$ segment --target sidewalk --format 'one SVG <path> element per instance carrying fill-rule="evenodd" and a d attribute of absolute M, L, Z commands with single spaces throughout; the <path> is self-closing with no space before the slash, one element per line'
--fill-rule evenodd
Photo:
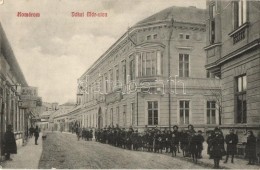
<path fill-rule="evenodd" d="M 29 139 L 26 145 L 18 149 L 16 154 L 11 155 L 12 161 L 6 161 L 0 166 L 3 166 L 4 169 L 38 169 L 38 166 L 39 162 L 42 152 L 42 142 L 41 133 L 38 140 L 38 145 L 35 145 L 34 141 L 34 137 Z"/>
<path fill-rule="evenodd" d="M 227 163 L 222 163 L 224 162 L 226 157 L 224 155 L 221 161 L 220 160 L 220 165 L 221 169 L 260 169 L 260 165 L 247 165 L 248 161 L 249 160 L 237 158 L 234 158 L 234 163 L 231 163 L 231 159 L 230 157 Z M 204 142 L 203 147 L 204 148 L 202 154 L 203 159 L 198 159 L 197 164 L 198 164 L 205 167 L 209 168 L 213 168 L 214 164 L 214 163 L 213 159 L 209 159 L 209 155 L 207 153 L 207 144 L 208 143 Z M 192 162 L 192 158 L 188 157 L 184 157 L 183 158 L 182 153 L 180 150 L 181 153 L 177 153 L 177 158 L 191 162 Z M 169 155 L 168 153 L 167 155 Z"/>

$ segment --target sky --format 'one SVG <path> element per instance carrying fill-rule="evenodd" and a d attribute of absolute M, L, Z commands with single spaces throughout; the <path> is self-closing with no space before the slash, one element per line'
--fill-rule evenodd
<path fill-rule="evenodd" d="M 166 8 L 173 6 L 195 6 L 198 8 L 206 8 L 206 4 L 205 0 L 40 0 L 4 0 L 3 4 L 0 3 L 0 21 L 14 52 L 20 66 L 27 81 L 30 86 L 38 87 L 38 93 L 42 98 L 44 102 L 57 102 L 61 104 L 67 102 L 76 102 L 77 80 L 116 40 L 118 40 L 127 30 L 127 28 L 132 26 L 141 20 L 146 18 Z M 97 17 L 93 18 L 85 17 L 72 17 L 71 12 L 100 12 L 107 13 L 107 17 Z M 36 12 L 40 13 L 40 17 L 35 18 L 17 17 L 17 12 Z"/>

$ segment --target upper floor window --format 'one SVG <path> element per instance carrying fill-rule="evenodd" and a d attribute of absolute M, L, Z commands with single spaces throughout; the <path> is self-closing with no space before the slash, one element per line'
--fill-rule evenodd
<path fill-rule="evenodd" d="M 151 40 L 151 35 L 148 35 L 147 38 L 147 40 Z"/>
<path fill-rule="evenodd" d="M 236 122 L 239 123 L 247 123 L 247 101 L 246 97 L 247 85 L 247 77 L 246 75 L 242 75 L 236 78 L 236 91 L 235 95 L 236 101 Z"/>
<path fill-rule="evenodd" d="M 130 62 L 130 80 L 134 80 L 135 78 L 135 61 L 133 58 Z"/>
<path fill-rule="evenodd" d="M 157 39 L 158 35 L 157 37 L 157 34 L 154 34 L 153 37 L 153 39 Z"/>
<path fill-rule="evenodd" d="M 105 81 L 105 89 L 104 90 L 106 94 L 108 91 L 108 79 L 107 74 L 104 75 Z"/>
<path fill-rule="evenodd" d="M 180 40 L 181 39 L 183 39 L 183 34 L 181 32 L 179 35 Z"/>
<path fill-rule="evenodd" d="M 126 84 L 127 79 L 126 66 L 126 60 L 124 60 L 122 61 L 122 65 L 123 79 L 123 83 Z"/>
<path fill-rule="evenodd" d="M 216 10 L 216 6 L 214 2 L 212 5 L 211 3 L 209 7 L 210 13 L 210 22 L 209 26 L 210 36 L 210 42 L 211 44 L 215 43 L 215 30 L 216 32 L 215 28 L 216 30 L 215 26 L 215 22 Z"/>
<path fill-rule="evenodd" d="M 189 54 L 179 54 L 179 77 L 189 77 Z"/>
<path fill-rule="evenodd" d="M 138 75 L 141 76 L 149 76 L 160 75 L 162 73 L 161 68 L 162 59 L 162 55 L 160 51 L 156 51 L 152 52 L 144 52 L 140 53 L 137 55 L 138 59 Z"/>
<path fill-rule="evenodd" d="M 110 78 L 110 83 L 109 81 L 110 85 L 110 91 L 113 91 L 113 70 L 111 70 L 113 69 L 109 70 Z"/>
<path fill-rule="evenodd" d="M 215 78 L 215 75 L 207 70 L 206 73 L 206 77 L 209 78 Z"/>
<path fill-rule="evenodd" d="M 119 70 L 118 66 L 119 65 L 115 66 L 115 76 L 116 84 L 119 80 Z"/>
<path fill-rule="evenodd" d="M 186 39 L 190 39 L 190 35 L 186 35 Z"/>
<path fill-rule="evenodd" d="M 235 29 L 239 27 L 247 21 L 247 1 L 245 0 L 238 0 L 233 2 L 234 8 L 234 29 Z"/>

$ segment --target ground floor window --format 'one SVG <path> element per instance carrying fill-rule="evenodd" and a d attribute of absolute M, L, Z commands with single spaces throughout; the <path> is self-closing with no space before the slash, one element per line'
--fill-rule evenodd
<path fill-rule="evenodd" d="M 247 98 L 246 94 L 247 88 L 247 76 L 245 75 L 241 75 L 236 78 L 236 91 L 235 96 L 236 102 L 236 122 L 239 123 L 247 123 Z"/>
<path fill-rule="evenodd" d="M 207 101 L 207 124 L 216 124 L 216 102 L 214 101 Z"/>
<path fill-rule="evenodd" d="M 134 126 L 135 122 L 135 103 L 131 103 L 131 116 L 132 120 L 131 121 Z"/>
<path fill-rule="evenodd" d="M 117 122 L 118 126 L 119 125 L 120 117 L 119 111 L 119 107 L 117 107 L 116 110 Z"/>
<path fill-rule="evenodd" d="M 126 124 L 126 105 L 123 105 L 123 125 L 125 128 Z"/>
<path fill-rule="evenodd" d="M 190 110 L 190 101 L 180 101 L 180 110 L 179 108 L 180 114 L 179 112 L 180 116 L 180 124 L 189 124 Z"/>
<path fill-rule="evenodd" d="M 111 108 L 110 111 L 110 124 L 113 125 L 113 108 Z"/>
<path fill-rule="evenodd" d="M 158 101 L 148 101 L 148 125 L 158 125 Z"/>

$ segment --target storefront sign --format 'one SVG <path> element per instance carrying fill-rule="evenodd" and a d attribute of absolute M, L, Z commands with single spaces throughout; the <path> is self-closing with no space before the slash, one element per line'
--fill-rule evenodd
<path fill-rule="evenodd" d="M 112 103 L 116 101 L 120 101 L 122 98 L 122 94 L 117 92 L 115 92 L 113 93 L 107 94 L 105 98 L 105 103 L 107 104 Z"/>
<path fill-rule="evenodd" d="M 24 101 L 19 101 L 19 108 L 25 109 L 28 108 L 35 108 L 36 106 L 37 101 L 34 101 L 26 100 Z"/>
<path fill-rule="evenodd" d="M 38 88 L 36 87 L 22 87 L 21 91 L 21 95 L 24 96 L 32 96 L 37 97 L 38 95 Z"/>

